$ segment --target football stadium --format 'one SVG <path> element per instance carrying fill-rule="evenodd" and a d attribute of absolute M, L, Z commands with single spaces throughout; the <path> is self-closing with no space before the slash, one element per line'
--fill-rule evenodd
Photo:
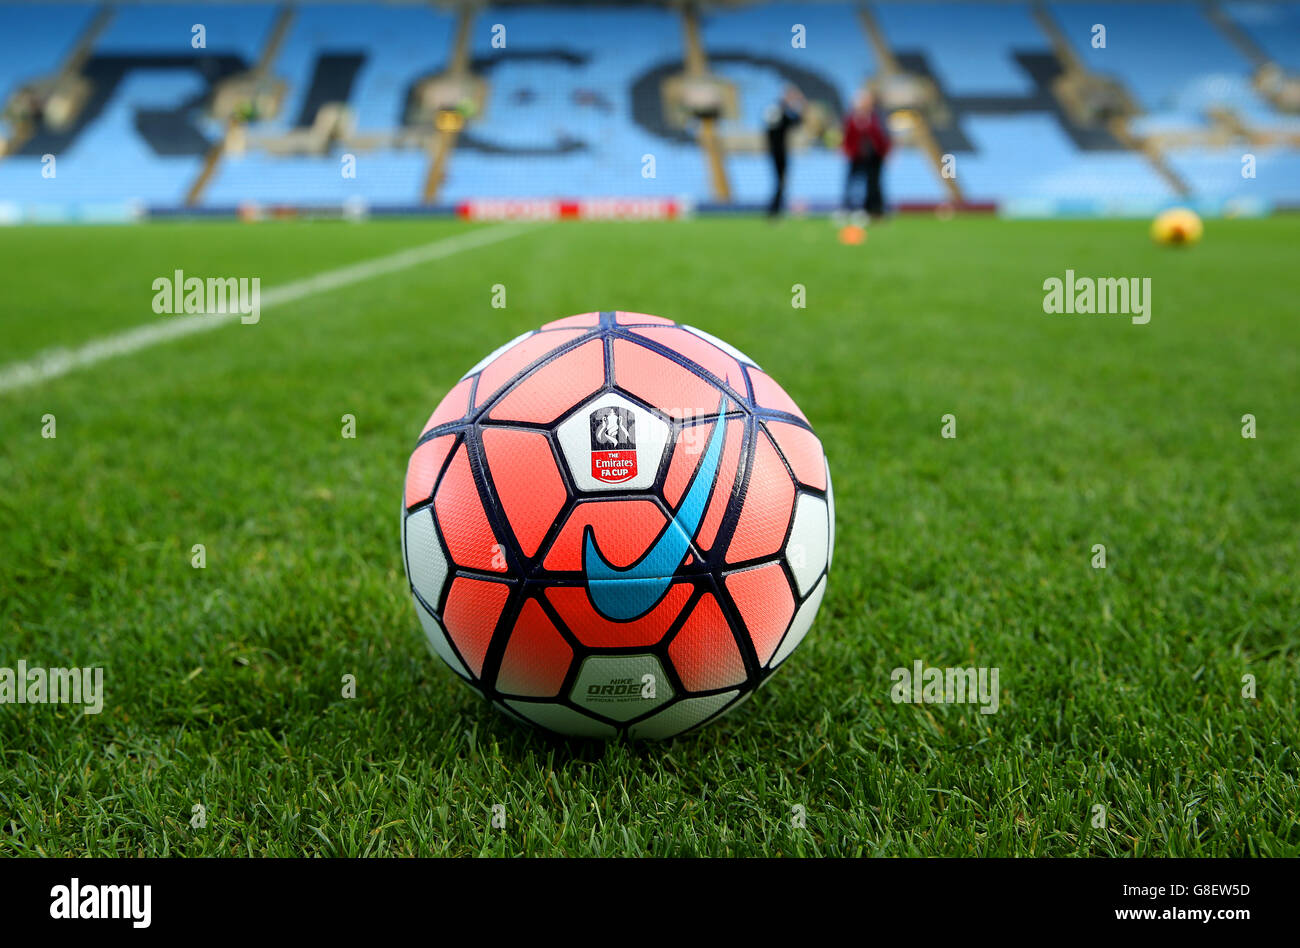
<path fill-rule="evenodd" d="M 1287 857 L 1300 856 L 1300 636 L 1300 281 L 1300 2 L 1199 2 L 775 2 L 3 3 L 0 10 L 0 855 L 45 857 L 298 856 Z"/>

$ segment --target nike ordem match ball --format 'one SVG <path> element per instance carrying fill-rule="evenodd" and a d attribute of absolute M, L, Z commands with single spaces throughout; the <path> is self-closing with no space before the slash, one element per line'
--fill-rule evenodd
<path fill-rule="evenodd" d="M 1162 212 L 1154 219 L 1151 228 L 1152 239 L 1157 243 L 1164 245 L 1192 245 L 1199 241 L 1203 233 L 1203 224 L 1200 217 L 1192 210 L 1182 207 L 1175 207 Z"/>
<path fill-rule="evenodd" d="M 603 311 L 560 319 L 519 337 L 485 358 L 456 384 L 433 412 L 409 461 L 402 514 L 403 555 L 415 606 L 432 650 L 461 677 L 506 712 L 564 736 L 668 738 L 720 716 L 744 700 L 784 661 L 809 631 L 825 592 L 835 532 L 830 476 L 821 444 L 790 395 L 741 352 L 702 331 L 657 316 Z"/>

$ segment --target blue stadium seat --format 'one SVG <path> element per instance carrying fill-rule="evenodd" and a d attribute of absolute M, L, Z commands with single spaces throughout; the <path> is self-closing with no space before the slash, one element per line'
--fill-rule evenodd
<path fill-rule="evenodd" d="M 1026 4 L 1010 3 L 948 3 L 900 4 L 878 3 L 872 7 L 894 52 L 922 51 L 946 92 L 951 95 L 983 95 L 1022 96 L 1033 92 L 1033 82 L 1018 66 L 1013 57 L 1014 52 L 1022 49 L 1043 50 L 1049 47 L 1047 39 L 1032 17 Z"/>
<path fill-rule="evenodd" d="M 634 120 L 632 83 L 656 66 L 681 55 L 682 31 L 680 19 L 670 10 L 650 8 L 626 9 L 562 7 L 485 9 L 476 21 L 471 57 L 482 65 L 503 57 L 502 65 L 488 67 L 490 94 L 482 117 L 469 127 L 470 141 L 461 143 L 451 161 L 442 197 L 450 202 L 476 196 L 549 196 L 706 197 L 708 192 L 706 166 L 699 148 L 692 143 L 666 140 L 649 132 Z M 492 48 L 492 26 L 505 27 L 506 49 Z M 642 176 L 645 155 L 654 155 L 654 177 Z M 528 156 L 517 153 L 527 147 L 544 152 Z"/>
<path fill-rule="evenodd" d="M 957 175 L 969 200 L 1050 199 L 1065 202 L 1123 201 L 1127 203 L 1155 205 L 1173 198 L 1173 192 L 1141 155 L 1125 151 L 1086 153 L 1074 148 L 1054 119 L 1044 114 L 983 116 L 966 120 L 966 130 L 976 147 L 975 154 L 957 156 Z"/>
<path fill-rule="evenodd" d="M 50 73 L 58 68 L 92 20 L 97 7 L 93 3 L 40 5 L 0 3 L 0 36 L 5 38 L 4 54 L 0 59 L 0 102 L 5 101 L 23 83 Z"/>
<path fill-rule="evenodd" d="M 1242 177 L 1244 147 L 1236 146 L 1231 148 L 1170 151 L 1167 157 L 1172 167 L 1200 199 L 1212 203 L 1234 201 L 1258 202 L 1265 206 L 1284 204 L 1297 205 L 1297 183 L 1300 179 L 1300 152 L 1295 149 L 1267 148 L 1251 148 L 1255 161 L 1255 178 Z"/>
<path fill-rule="evenodd" d="M 289 83 L 285 104 L 276 118 L 250 126 L 250 137 L 283 133 L 298 125 L 320 53 L 358 53 L 365 61 L 356 76 L 350 100 L 358 133 L 397 129 L 401 125 L 407 90 L 419 77 L 444 69 L 455 23 L 449 14 L 426 6 L 386 6 L 381 9 L 363 5 L 334 4 L 300 6 L 271 72 Z M 356 178 L 344 178 L 341 172 L 343 148 L 324 156 L 276 156 L 256 153 L 224 159 L 203 197 L 206 206 L 228 206 L 247 201 L 332 206 L 358 196 L 373 204 L 413 204 L 419 201 L 428 164 L 427 154 L 419 150 L 362 152 L 356 155 Z"/>
<path fill-rule="evenodd" d="M 1300 3 L 1294 2 L 1281 3 L 1269 2 L 1229 2 L 1224 5 L 1224 10 L 1272 60 L 1291 72 L 1300 73 Z"/>
<path fill-rule="evenodd" d="M 1205 107 L 1218 103 L 1229 104 L 1255 98 L 1245 81 L 1250 73 L 1250 63 L 1210 22 L 1196 4 L 1146 3 L 1093 5 L 1089 4 L 1055 3 L 1050 8 L 1074 49 L 1090 70 L 1121 79 L 1149 113 L 1203 121 Z M 1106 26 L 1106 48 L 1092 47 L 1092 31 L 1095 23 Z"/>

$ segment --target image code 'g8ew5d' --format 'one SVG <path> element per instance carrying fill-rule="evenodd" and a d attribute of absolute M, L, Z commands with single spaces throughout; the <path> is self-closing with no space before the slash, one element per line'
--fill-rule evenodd
<path fill-rule="evenodd" d="M 1295 249 L 1300 240 L 1300 4 L 1295 0 L 112 0 L 0 0 L 0 898 L 7 926 L 244 934 L 250 922 L 300 938 L 425 920 L 426 906 L 487 906 L 495 931 L 555 917 L 554 890 L 584 892 L 582 937 L 638 937 L 637 900 L 716 889 L 719 869 L 750 891 L 819 891 L 823 902 L 902 919 L 979 920 L 1102 933 L 1183 921 L 1228 938 L 1284 916 L 1279 879 L 1300 857 L 1297 703 L 1300 698 L 1300 346 Z M 799 907 L 772 899 L 740 917 L 754 926 Z"/>

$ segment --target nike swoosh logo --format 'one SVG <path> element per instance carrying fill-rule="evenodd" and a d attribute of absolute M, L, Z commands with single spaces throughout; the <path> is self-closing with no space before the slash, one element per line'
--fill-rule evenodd
<path fill-rule="evenodd" d="M 590 597 L 601 614 L 617 621 L 629 621 L 646 613 L 662 598 L 690 547 L 690 543 L 704 515 L 720 464 L 726 428 L 724 396 L 702 462 L 686 494 L 669 524 L 657 541 L 637 563 L 622 569 L 612 566 L 598 549 L 591 526 L 584 531 L 583 568 Z"/>

